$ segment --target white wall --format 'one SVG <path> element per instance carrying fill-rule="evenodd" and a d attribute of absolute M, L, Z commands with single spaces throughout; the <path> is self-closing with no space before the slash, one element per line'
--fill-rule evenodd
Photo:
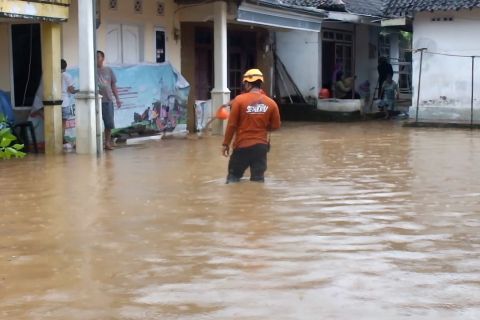
<path fill-rule="evenodd" d="M 101 1 L 101 23 L 100 27 L 97 31 L 97 49 L 105 51 L 107 24 L 128 24 L 140 26 L 143 33 L 143 60 L 146 62 L 155 62 L 155 28 L 160 27 L 164 28 L 166 36 L 166 60 L 170 62 L 177 70 L 181 70 L 180 45 L 180 41 L 174 39 L 173 35 L 175 14 L 174 11 L 177 7 L 173 0 L 168 1 L 164 1 L 165 7 L 165 11 L 163 16 L 156 15 L 156 1 L 152 0 L 147 0 L 143 1 L 143 14 L 138 14 L 134 13 L 133 6 L 133 1 L 118 0 L 118 10 L 112 10 L 108 8 L 108 1 Z M 78 29 L 77 25 L 78 15 L 78 0 L 73 0 L 70 9 L 70 17 L 68 22 L 63 25 L 63 56 L 72 67 L 78 65 Z M 108 64 L 108 57 L 106 57 L 107 62 Z"/>
<path fill-rule="evenodd" d="M 293 31 L 276 32 L 276 45 L 277 53 L 284 64 L 287 70 L 299 89 L 305 97 L 311 96 L 317 98 L 321 84 L 320 80 L 321 76 L 321 43 L 319 43 L 319 33 L 315 32 L 300 31 L 292 30 Z"/>
<path fill-rule="evenodd" d="M 426 53 L 423 57 L 419 115 L 419 119 L 434 120 L 470 120 L 471 78 L 471 58 L 453 57 L 437 55 Z M 427 48 L 429 52 L 462 55 L 480 55 L 480 42 L 478 42 L 478 30 L 480 30 L 480 9 L 453 12 L 421 13 L 415 16 L 413 38 L 413 49 Z M 411 118 L 416 116 L 416 107 L 420 58 L 420 53 L 413 53 L 413 107 L 410 111 Z M 479 110 L 474 113 L 474 119 L 480 120 L 480 105 L 479 100 L 480 90 L 480 57 L 476 62 L 475 74 L 474 110 Z M 453 18 L 453 21 L 444 21 L 444 18 Z M 439 17 L 442 21 L 431 21 Z"/>

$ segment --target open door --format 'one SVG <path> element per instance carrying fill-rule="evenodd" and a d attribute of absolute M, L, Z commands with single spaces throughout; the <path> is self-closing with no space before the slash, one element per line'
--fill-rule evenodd
<path fill-rule="evenodd" d="M 32 106 L 36 92 L 40 84 L 42 72 L 41 53 L 41 40 L 40 24 L 13 24 L 11 27 L 13 75 L 13 100 L 12 105 L 19 107 L 28 107 Z"/>

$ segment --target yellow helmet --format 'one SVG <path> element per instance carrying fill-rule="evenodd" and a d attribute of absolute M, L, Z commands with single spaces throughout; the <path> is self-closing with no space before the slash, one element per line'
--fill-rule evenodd
<path fill-rule="evenodd" d="M 262 83 L 264 80 L 263 75 L 261 71 L 258 69 L 251 69 L 247 71 L 246 71 L 243 77 L 243 81 L 250 82 L 254 82 L 258 80 L 260 80 Z"/>

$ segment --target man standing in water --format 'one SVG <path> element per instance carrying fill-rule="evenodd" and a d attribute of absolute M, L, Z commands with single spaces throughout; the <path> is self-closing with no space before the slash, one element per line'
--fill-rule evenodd
<path fill-rule="evenodd" d="M 104 66 L 105 54 L 100 49 L 97 53 L 97 80 L 99 88 L 99 94 L 102 95 L 102 114 L 105 130 L 104 134 L 105 144 L 105 149 L 109 150 L 113 150 L 113 147 L 111 137 L 111 130 L 115 128 L 114 121 L 114 111 L 113 100 L 115 97 L 117 108 L 121 108 L 121 102 L 118 95 L 118 91 L 116 85 L 117 79 L 111 68 Z"/>
<path fill-rule="evenodd" d="M 264 182 L 264 174 L 267 168 L 267 154 L 269 147 L 269 142 L 268 132 L 279 128 L 281 124 L 279 110 L 276 102 L 265 95 L 261 89 L 261 86 L 264 80 L 263 75 L 259 69 L 250 69 L 243 76 L 244 93 L 237 96 L 231 103 L 231 110 L 227 126 L 223 143 L 223 155 L 227 158 L 230 154 L 230 144 L 235 134 L 233 149 L 228 166 L 228 174 L 226 183 L 235 182 L 239 182 L 247 168 L 250 167 L 250 181 Z"/>

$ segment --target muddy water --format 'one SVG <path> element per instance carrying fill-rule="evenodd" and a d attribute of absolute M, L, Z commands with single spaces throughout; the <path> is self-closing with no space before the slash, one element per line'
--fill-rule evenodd
<path fill-rule="evenodd" d="M 166 140 L 138 147 L 117 149 L 100 159 L 72 155 L 50 158 L 32 156 L 22 161 L 0 162 L 1 203 L 0 208 L 0 319 L 306 319 L 480 319 L 480 135 L 478 131 L 435 129 L 407 129 L 394 124 L 369 122 L 357 124 L 291 124 L 274 134 L 266 184 L 245 182 L 235 185 L 223 185 L 227 161 L 220 156 L 220 138 Z"/>

